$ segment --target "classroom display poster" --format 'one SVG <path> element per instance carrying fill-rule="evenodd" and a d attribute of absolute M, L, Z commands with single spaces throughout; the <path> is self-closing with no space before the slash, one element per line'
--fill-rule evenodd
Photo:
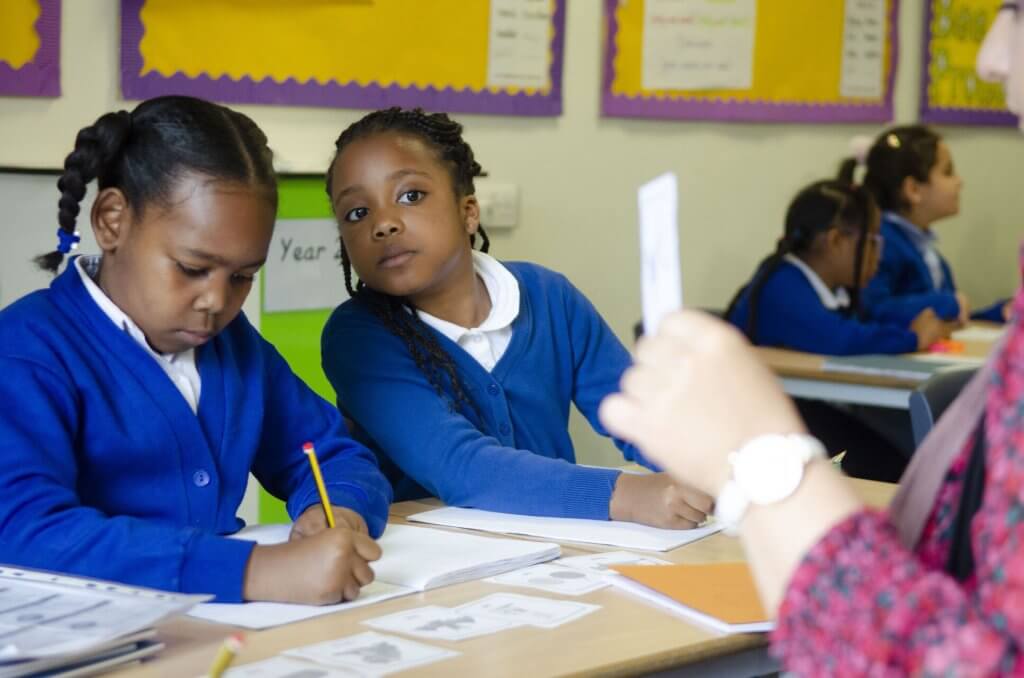
<path fill-rule="evenodd" d="M 0 0 L 0 96 L 25 96 L 56 97 L 60 95 L 60 0 Z"/>
<path fill-rule="evenodd" d="M 896 18 L 898 0 L 605 0 L 606 43 L 602 109 L 605 116 L 751 121 L 882 122 L 891 120 L 894 68 L 897 46 Z"/>
<path fill-rule="evenodd" d="M 321 367 L 320 336 L 329 316 L 336 306 L 347 299 L 340 260 L 339 237 L 321 175 L 295 175 L 280 177 L 278 217 L 267 261 L 261 274 L 262 310 L 260 318 L 260 332 L 282 355 L 299 378 L 330 403 L 335 403 L 335 394 Z M 261 489 L 259 496 L 259 518 L 261 523 L 290 522 L 283 503 Z"/>
<path fill-rule="evenodd" d="M 1002 84 L 983 82 L 976 73 L 976 58 L 988 29 L 1004 0 L 925 0 L 926 9 L 922 85 L 920 101 L 920 119 L 932 123 L 976 125 L 1016 126 L 1018 118 L 1007 110 Z"/>
<path fill-rule="evenodd" d="M 342 107 L 368 109 L 421 106 L 427 110 L 491 114 L 552 116 L 561 114 L 561 84 L 566 0 L 372 0 L 337 1 L 211 0 L 184 3 L 177 0 L 121 0 L 121 79 L 124 98 L 142 99 L 165 94 L 189 94 L 223 102 Z"/>

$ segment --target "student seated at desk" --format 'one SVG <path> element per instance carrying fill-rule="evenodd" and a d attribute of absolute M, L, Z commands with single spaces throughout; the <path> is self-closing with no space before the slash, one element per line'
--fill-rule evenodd
<path fill-rule="evenodd" d="M 929 309 L 922 310 L 909 326 L 866 321 L 860 317 L 858 301 L 860 290 L 875 272 L 882 247 L 878 210 L 867 190 L 837 179 L 815 182 L 798 193 L 787 210 L 784 233 L 774 253 L 761 262 L 750 282 L 740 290 L 729 305 L 725 318 L 742 330 L 753 344 L 830 355 L 913 352 L 927 347 L 952 330 Z M 898 432 L 889 436 L 893 423 L 867 426 L 862 417 L 820 401 L 800 400 L 800 410 L 813 432 L 824 440 L 830 452 L 847 451 L 843 467 L 854 476 L 890 480 L 897 479 L 914 447 L 902 440 L 909 437 L 909 419 L 902 413 Z M 871 420 L 886 416 L 872 413 Z"/>
<path fill-rule="evenodd" d="M 936 248 L 935 223 L 958 213 L 962 181 L 955 171 L 950 149 L 938 134 L 926 126 L 910 125 L 886 130 L 872 144 L 863 163 L 856 157 L 845 160 L 840 173 L 851 182 L 857 165 L 866 164 L 864 186 L 872 193 L 883 212 L 881 231 L 886 244 L 877 271 L 863 292 L 864 309 L 870 317 L 882 322 L 909 323 L 925 309 L 931 309 L 942 319 L 964 325 L 970 318 L 1005 323 L 1010 303 L 1004 300 L 972 313 L 966 295 L 957 290 L 950 265 Z"/>
<path fill-rule="evenodd" d="M 36 260 L 54 274 L 77 240 L 76 219 L 89 182 L 99 183 L 90 222 L 103 255 L 74 257 L 47 289 L 30 293 L 0 313 L 0 561 L 180 592 L 215 594 L 218 601 L 264 600 L 321 604 L 354 597 L 374 576 L 367 563 L 381 555 L 374 539 L 384 528 L 392 492 L 370 452 L 349 438 L 336 408 L 313 393 L 239 311 L 266 256 L 275 220 L 277 187 L 266 137 L 249 118 L 222 106 L 186 97 L 163 97 L 141 103 L 135 110 L 105 114 L 80 132 L 59 180 L 58 248 Z M 286 500 L 294 524 L 291 542 L 267 547 L 225 537 L 244 525 L 236 515 L 251 470 L 271 494 Z M 302 446 L 305 440 L 315 442 L 338 529 L 329 529 Z"/>
<path fill-rule="evenodd" d="M 689 528 L 702 521 L 711 504 L 706 496 L 671 481 L 662 473 L 639 475 L 577 465 L 567 422 L 573 402 L 599 433 L 606 434 L 596 419 L 597 403 L 615 388 L 631 357 L 587 299 L 563 276 L 530 262 L 502 263 L 486 254 L 488 241 L 480 226 L 480 209 L 474 194 L 474 178 L 483 174 L 457 123 L 445 115 L 393 108 L 370 114 L 341 133 L 325 184 L 340 227 L 345 284 L 352 298 L 335 309 L 322 335 L 323 369 L 337 392 L 339 408 L 355 422 L 354 433 L 377 452 L 400 500 L 435 495 L 450 505 L 532 515 L 631 520 L 664 527 Z M 630 446 L 617 442 L 626 458 L 643 461 Z M 482 251 L 471 248 L 479 236 Z"/>

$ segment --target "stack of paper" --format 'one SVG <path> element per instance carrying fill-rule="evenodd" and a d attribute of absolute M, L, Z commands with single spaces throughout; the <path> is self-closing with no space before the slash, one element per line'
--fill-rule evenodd
<path fill-rule="evenodd" d="M 687 530 L 667 530 L 629 522 L 529 516 L 500 513 L 468 508 L 447 507 L 414 514 L 408 517 L 410 521 L 443 526 L 509 534 L 520 534 L 563 542 L 586 543 L 649 551 L 667 551 L 695 541 L 720 531 L 721 527 L 713 524 L 708 526 Z"/>
<path fill-rule="evenodd" d="M 616 566 L 611 568 L 622 575 L 610 578 L 613 584 L 675 613 L 724 633 L 769 632 L 774 625 L 762 605 L 747 563 L 716 563 L 699 565 Z"/>
<path fill-rule="evenodd" d="M 156 652 L 163 647 L 156 640 L 152 626 L 165 618 L 181 613 L 211 596 L 188 596 L 50 573 L 0 566 L 0 678 L 12 678 L 46 672 L 66 673 L 74 670 L 90 675 L 103 669 L 143 658 Z"/>
<path fill-rule="evenodd" d="M 403 525 L 389 525 L 379 542 L 383 553 L 381 560 L 371 564 L 376 580 L 361 591 L 358 599 L 337 605 L 315 606 L 268 603 L 224 604 L 208 604 L 197 606 L 190 615 L 211 621 L 256 629 L 265 628 L 366 605 L 395 597 L 495 575 L 557 558 L 560 554 L 559 546 L 554 544 L 484 537 Z M 243 530 L 236 536 L 264 544 L 281 543 L 288 539 L 290 525 L 265 525 Z"/>

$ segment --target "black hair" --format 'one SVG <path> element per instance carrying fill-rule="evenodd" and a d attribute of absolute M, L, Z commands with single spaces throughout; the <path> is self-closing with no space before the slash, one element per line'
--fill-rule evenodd
<path fill-rule="evenodd" d="M 368 114 L 344 130 L 337 140 L 335 152 L 326 175 L 326 190 L 330 198 L 335 162 L 344 149 L 353 142 L 383 133 L 395 133 L 413 135 L 434 149 L 450 174 L 456 199 L 475 194 L 474 178 L 486 175 L 462 135 L 462 126 L 444 113 L 426 113 L 421 108 L 407 109 L 393 107 Z M 444 384 L 448 382 L 454 396 L 450 403 L 454 411 L 464 405 L 472 405 L 459 378 L 454 361 L 437 340 L 433 332 L 420 318 L 406 298 L 391 296 L 369 288 L 360 280 L 353 284 L 351 262 L 343 241 L 340 241 L 340 255 L 346 289 L 352 298 L 366 307 L 394 334 L 402 339 L 418 367 L 425 375 L 440 397 L 446 398 Z M 488 253 L 490 242 L 481 224 L 477 231 L 481 237 L 480 251 Z M 469 235 L 470 247 L 475 245 L 475 235 Z"/>
<path fill-rule="evenodd" d="M 854 265 L 856 282 L 861 279 L 868 230 L 877 210 L 874 200 L 865 187 L 856 185 L 842 179 L 816 181 L 801 190 L 790 203 L 786 215 L 784 233 L 773 253 L 760 262 L 751 281 L 735 294 L 726 311 L 726 317 L 730 319 L 743 293 L 748 292 L 748 313 L 742 328 L 748 339 L 756 345 L 759 298 L 764 285 L 785 260 L 787 254 L 804 255 L 811 251 L 819 236 L 834 228 L 843 228 L 856 232 L 858 236 Z M 844 312 L 854 315 L 859 314 L 859 288 L 856 284 L 849 291 L 851 303 Z"/>
<path fill-rule="evenodd" d="M 131 112 L 122 110 L 105 114 L 77 133 L 74 150 L 64 160 L 64 170 L 57 183 L 60 194 L 58 220 L 61 231 L 69 236 L 75 233 L 76 220 L 89 182 L 97 180 L 99 190 L 114 186 L 123 192 L 129 205 L 140 215 L 151 204 L 169 205 L 176 182 L 186 173 L 196 173 L 218 180 L 236 181 L 261 189 L 276 209 L 277 188 L 271 153 L 265 135 L 249 117 L 223 106 L 200 99 L 182 96 L 164 96 L 144 101 Z M 41 268 L 55 273 L 65 255 L 59 249 L 34 259 Z"/>
<path fill-rule="evenodd" d="M 927 182 L 938 158 L 938 148 L 942 137 L 929 127 L 922 125 L 908 125 L 889 129 L 876 138 L 867 154 L 866 163 L 866 172 L 863 183 L 872 194 L 881 209 L 889 211 L 903 211 L 909 207 L 903 195 L 903 186 L 906 178 L 911 177 L 921 182 Z M 840 166 L 839 177 L 851 182 L 858 163 L 855 158 L 846 158 Z"/>

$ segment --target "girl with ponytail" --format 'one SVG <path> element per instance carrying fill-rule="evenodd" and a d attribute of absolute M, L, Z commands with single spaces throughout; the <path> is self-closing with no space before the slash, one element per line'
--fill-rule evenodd
<path fill-rule="evenodd" d="M 392 493 L 370 452 L 350 439 L 335 408 L 307 388 L 249 323 L 240 309 L 268 252 L 276 212 L 276 181 L 266 137 L 248 117 L 222 106 L 189 97 L 163 97 L 144 102 L 133 110 L 106 114 L 80 131 L 60 177 L 57 246 L 35 261 L 57 275 L 50 287 L 27 295 L 0 312 L 0 493 L 0 561 L 174 591 L 216 594 L 218 601 L 267 600 L 315 604 L 353 598 L 374 576 L 367 563 L 381 553 L 372 538 L 382 533 Z M 268 547 L 226 537 L 244 524 L 236 515 L 251 471 L 269 492 L 287 501 L 295 525 L 290 543 Z M 76 243 L 80 203 L 92 181 L 98 190 L 89 219 L 102 255 L 74 257 L 58 272 Z M 338 528 L 329 530 L 301 445 L 315 442 Z"/>

